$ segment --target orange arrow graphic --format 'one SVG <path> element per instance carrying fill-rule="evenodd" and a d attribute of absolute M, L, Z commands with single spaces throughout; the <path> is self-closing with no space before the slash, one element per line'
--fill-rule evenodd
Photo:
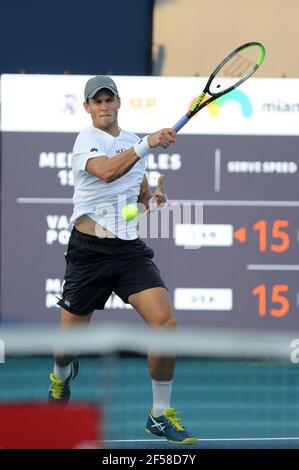
<path fill-rule="evenodd" d="M 247 232 L 245 227 L 241 227 L 241 228 L 235 231 L 234 234 L 234 238 L 240 242 L 242 243 L 246 242 L 246 236 Z"/>

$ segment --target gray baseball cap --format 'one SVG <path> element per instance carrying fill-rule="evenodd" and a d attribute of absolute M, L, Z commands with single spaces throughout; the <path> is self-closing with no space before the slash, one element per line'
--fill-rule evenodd
<path fill-rule="evenodd" d="M 85 101 L 90 98 L 93 98 L 98 91 L 102 89 L 109 89 L 114 95 L 118 96 L 118 91 L 116 86 L 114 82 L 109 76 L 103 75 L 98 75 L 88 80 L 85 86 L 84 95 Z"/>

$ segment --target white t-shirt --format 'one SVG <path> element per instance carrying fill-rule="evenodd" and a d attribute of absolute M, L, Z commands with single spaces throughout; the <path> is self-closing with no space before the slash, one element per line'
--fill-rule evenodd
<path fill-rule="evenodd" d="M 85 214 L 93 220 L 116 235 L 119 238 L 126 240 L 132 240 L 137 238 L 137 226 L 138 218 L 128 221 L 124 220 L 121 214 L 121 208 L 127 204 L 136 204 L 140 191 L 140 187 L 144 177 L 146 166 L 146 158 L 143 158 L 134 165 L 129 172 L 112 182 L 108 183 L 97 177 L 92 175 L 86 171 L 86 166 L 88 159 L 104 155 L 111 157 L 118 155 L 132 147 L 140 138 L 134 134 L 120 129 L 120 136 L 114 137 L 103 131 L 92 126 L 89 126 L 80 132 L 77 137 L 74 145 L 72 159 L 72 167 L 74 178 L 74 194 L 73 198 L 74 210 L 71 219 L 72 226 L 78 218 Z"/>

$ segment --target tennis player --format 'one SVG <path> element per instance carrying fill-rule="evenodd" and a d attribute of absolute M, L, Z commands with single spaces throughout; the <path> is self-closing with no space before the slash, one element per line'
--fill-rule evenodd
<path fill-rule="evenodd" d="M 71 218 L 72 230 L 66 255 L 66 267 L 62 297 L 58 303 L 61 307 L 61 328 L 88 324 L 94 310 L 102 309 L 113 291 L 125 302 L 132 305 L 151 328 L 175 328 L 176 322 L 165 285 L 153 260 L 154 252 L 137 235 L 137 219 L 127 221 L 122 216 L 123 205 L 141 203 L 148 208 L 151 203 L 160 205 L 166 201 L 161 178 L 155 192 L 151 195 L 146 175 L 146 157 L 151 148 L 160 147 L 166 148 L 175 142 L 175 131 L 168 127 L 141 138 L 118 127 L 118 113 L 121 103 L 116 84 L 109 76 L 96 76 L 86 81 L 84 109 L 91 115 L 92 124 L 80 132 L 74 144 L 72 160 L 72 168 L 74 176 L 74 210 Z M 198 440 L 190 436 L 180 423 L 175 410 L 170 404 L 175 357 L 148 356 L 148 364 L 152 380 L 153 404 L 146 426 L 147 431 L 177 444 L 193 444 Z M 54 370 L 50 375 L 49 401 L 59 403 L 69 401 L 71 383 L 78 373 L 79 365 L 78 359 L 68 355 L 54 354 Z"/>

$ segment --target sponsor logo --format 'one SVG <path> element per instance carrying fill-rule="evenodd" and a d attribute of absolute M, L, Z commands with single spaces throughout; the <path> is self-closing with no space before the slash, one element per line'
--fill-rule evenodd
<path fill-rule="evenodd" d="M 151 428 L 157 428 L 160 432 L 164 432 L 165 426 L 166 428 L 165 424 L 164 426 L 153 418 L 151 414 L 150 417 L 150 418 L 154 424 L 151 425 Z"/>
<path fill-rule="evenodd" d="M 217 117 L 220 113 L 223 105 L 228 102 L 236 102 L 239 106 L 242 115 L 247 118 L 251 117 L 253 113 L 253 109 L 251 101 L 248 97 L 243 91 L 237 89 L 219 98 L 208 105 L 207 104 L 207 108 L 210 114 L 213 118 Z M 197 100 L 197 97 L 191 102 L 191 109 Z"/>
<path fill-rule="evenodd" d="M 126 151 L 128 149 L 124 148 L 121 148 L 116 150 L 116 154 L 118 155 Z"/>
<path fill-rule="evenodd" d="M 225 95 L 208 105 L 209 114 L 213 117 L 217 117 L 220 113 L 222 107 L 225 103 L 233 101 L 238 103 L 242 115 L 247 118 L 251 117 L 253 113 L 253 109 L 251 101 L 248 97 L 243 91 L 237 89 Z"/>
<path fill-rule="evenodd" d="M 128 102 L 124 104 L 124 108 L 128 108 L 130 110 L 136 111 L 140 113 L 147 114 L 151 114 L 155 111 L 157 103 L 157 99 L 154 97 L 146 97 L 148 98 L 140 97 L 132 97 Z"/>
<path fill-rule="evenodd" d="M 78 100 L 76 96 L 76 95 L 69 93 L 71 94 L 65 94 L 62 100 L 61 108 L 62 112 L 66 114 L 71 116 L 75 114 L 77 112 L 78 108 Z"/>
<path fill-rule="evenodd" d="M 264 112 L 271 113 L 298 113 L 299 111 L 299 103 L 297 102 L 283 102 L 279 100 L 275 102 L 267 102 L 263 103 L 262 107 L 262 111 Z"/>

